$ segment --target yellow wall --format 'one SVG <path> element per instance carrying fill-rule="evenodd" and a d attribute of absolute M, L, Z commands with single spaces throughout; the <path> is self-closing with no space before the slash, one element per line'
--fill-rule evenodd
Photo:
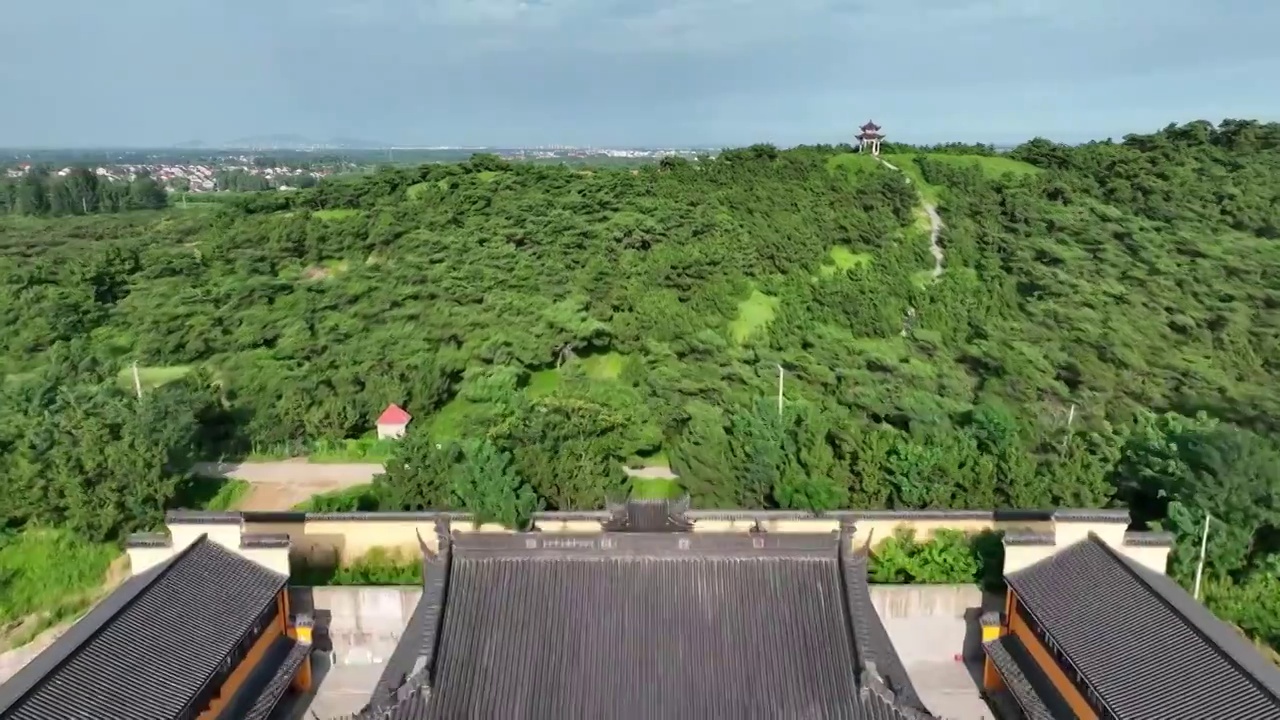
<path fill-rule="evenodd" d="M 130 548 L 129 553 L 137 568 L 148 568 L 205 533 L 214 541 L 276 571 L 287 574 L 290 559 L 317 565 L 350 564 L 376 548 L 409 558 L 420 557 L 420 541 L 430 549 L 436 550 L 435 520 L 429 517 L 411 518 L 368 515 L 346 518 L 302 517 L 272 522 L 257 520 L 251 514 L 242 520 L 232 519 L 219 523 L 185 522 L 179 519 L 168 524 L 173 541 L 170 548 Z M 1169 548 L 1124 545 L 1122 521 L 1038 520 L 997 520 L 988 515 L 975 517 L 864 517 L 856 520 L 852 547 L 877 546 L 900 530 L 909 530 L 920 540 L 928 540 L 942 529 L 972 534 L 991 530 L 1042 533 L 1059 540 L 1055 544 L 1006 546 L 1004 570 L 1007 574 L 1052 554 L 1067 542 L 1095 532 L 1111 541 L 1116 550 L 1160 570 Z M 757 517 L 767 531 L 777 533 L 828 533 L 838 531 L 841 522 L 833 518 L 799 518 L 744 512 L 737 516 L 716 513 L 704 518 L 693 512 L 694 532 L 747 532 L 755 526 Z M 551 533 L 593 533 L 601 531 L 601 521 L 589 518 L 568 519 L 551 517 L 536 519 L 538 530 Z M 241 537 L 251 534 L 281 534 L 289 537 L 289 547 L 241 547 Z M 461 519 L 451 522 L 451 532 L 510 532 L 495 524 L 478 525 Z"/>
<path fill-rule="evenodd" d="M 433 520 L 387 519 L 312 519 L 287 522 L 259 522 L 249 518 L 244 523 L 243 534 L 276 533 L 289 535 L 290 552 L 294 557 L 318 563 L 348 563 L 365 555 L 375 547 L 416 557 L 419 553 L 419 535 L 428 548 L 436 549 L 435 525 Z M 913 530 L 919 540 L 929 539 L 939 528 L 971 533 L 987 530 L 1016 528 L 1025 530 L 1052 532 L 1052 521 L 1009 522 L 986 519 L 859 519 L 856 524 L 854 543 L 856 548 L 870 541 L 873 546 L 893 536 L 895 531 L 901 528 Z M 781 533 L 824 533 L 837 531 L 839 524 L 837 520 L 826 518 L 804 519 L 770 519 L 766 518 L 762 525 L 767 531 Z M 755 525 L 754 520 L 745 517 L 738 519 L 698 519 L 693 529 L 697 532 L 747 532 Z M 591 533 L 600 531 L 599 520 L 538 520 L 538 528 L 544 532 Z M 499 526 L 488 524 L 478 527 L 471 523 L 454 521 L 450 527 L 453 532 L 507 532 Z"/>
<path fill-rule="evenodd" d="M 1043 644 L 1024 620 L 1016 601 L 1011 601 L 1010 604 L 1015 610 L 1009 617 L 1009 632 L 1018 638 L 1028 650 L 1036 663 L 1050 680 L 1080 720 L 1097 720 L 1098 716 L 1084 697 L 1059 666 L 1052 654 Z M 1015 595 L 1011 589 L 1009 596 Z"/>
<path fill-rule="evenodd" d="M 226 705 L 254 669 L 261 661 L 266 652 L 279 637 L 287 631 L 285 610 L 287 606 L 287 593 L 283 592 L 276 598 L 277 612 L 260 637 L 249 650 L 242 661 L 234 668 L 206 709 L 198 716 L 196 720 L 213 720 L 223 711 Z"/>

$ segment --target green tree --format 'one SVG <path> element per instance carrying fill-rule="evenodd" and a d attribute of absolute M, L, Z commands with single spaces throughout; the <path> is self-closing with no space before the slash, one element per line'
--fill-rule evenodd
<path fill-rule="evenodd" d="M 466 442 L 462 447 L 462 462 L 453 468 L 450 490 L 456 506 L 471 512 L 478 522 L 497 522 L 514 529 L 526 529 L 539 505 L 539 500 L 535 492 L 517 476 L 509 454 L 500 450 L 488 440 Z"/>
<path fill-rule="evenodd" d="M 466 460 L 461 446 L 451 442 L 439 442 L 430 437 L 426 431 L 413 427 L 398 441 L 390 459 L 385 464 L 385 472 L 376 476 L 373 481 L 373 490 L 378 499 L 379 507 L 388 510 L 412 511 L 454 509 L 450 478 L 454 468 Z"/>

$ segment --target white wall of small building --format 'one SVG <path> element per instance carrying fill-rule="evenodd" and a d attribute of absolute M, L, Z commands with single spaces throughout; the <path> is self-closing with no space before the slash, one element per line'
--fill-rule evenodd
<path fill-rule="evenodd" d="M 377 426 L 377 435 L 378 439 L 397 439 L 403 437 L 407 428 L 407 424 L 385 424 L 379 423 Z"/>

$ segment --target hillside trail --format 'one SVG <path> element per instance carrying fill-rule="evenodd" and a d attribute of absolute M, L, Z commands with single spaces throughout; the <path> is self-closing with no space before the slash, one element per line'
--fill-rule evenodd
<path fill-rule="evenodd" d="M 218 462 L 198 462 L 192 470 L 197 476 L 212 478 L 230 478 L 244 480 L 250 484 L 250 490 L 235 507 L 239 510 L 287 510 L 317 494 L 342 490 L 372 482 L 373 478 L 385 470 L 381 463 L 312 463 L 303 457 L 278 461 Z M 624 469 L 630 477 L 656 479 L 674 479 L 675 475 L 668 466 L 654 466 Z"/>
<path fill-rule="evenodd" d="M 931 274 L 932 278 L 937 279 L 943 273 L 944 251 L 940 244 L 940 235 L 945 226 L 935 204 L 925 200 L 922 193 L 922 203 L 930 224 L 930 251 L 935 261 L 935 265 Z M 886 167 L 897 172 L 901 173 L 901 169 L 876 155 L 876 160 Z M 912 179 L 904 174 L 907 183 L 911 185 Z"/>

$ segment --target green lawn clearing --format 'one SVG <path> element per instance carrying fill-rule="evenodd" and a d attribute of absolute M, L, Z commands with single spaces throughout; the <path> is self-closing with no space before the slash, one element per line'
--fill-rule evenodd
<path fill-rule="evenodd" d="M 192 371 L 192 365 L 175 365 L 173 366 L 138 366 L 138 374 L 140 383 L 144 389 L 159 387 L 182 378 Z M 126 367 L 117 374 L 119 382 L 132 389 L 134 382 L 132 367 Z"/>
<path fill-rule="evenodd" d="M 845 153 L 830 157 L 826 163 L 828 169 L 835 173 L 842 173 L 848 176 L 855 176 L 862 173 L 873 171 L 883 166 L 872 155 L 863 153 Z"/>
<path fill-rule="evenodd" d="M 621 375 L 626 359 L 624 355 L 614 352 L 588 356 L 580 359 L 585 373 L 590 379 L 604 381 L 615 380 Z"/>
<path fill-rule="evenodd" d="M 633 478 L 631 482 L 631 497 L 638 499 L 677 499 L 683 495 L 683 490 L 677 480 L 653 478 Z"/>
<path fill-rule="evenodd" d="M 960 166 L 978 165 L 985 175 L 992 177 L 1000 177 L 1008 173 L 1019 175 L 1032 175 L 1042 173 L 1041 169 L 1027 163 L 1002 156 L 955 155 L 937 154 L 931 154 L 927 156 L 933 160 Z"/>
<path fill-rule="evenodd" d="M 313 211 L 312 215 L 317 218 L 323 220 L 339 220 L 358 216 L 362 214 L 361 210 L 353 209 L 336 208 L 334 209 L 325 209 Z"/>
<path fill-rule="evenodd" d="M 410 186 L 406 190 L 406 198 L 410 200 L 419 200 L 431 190 L 431 184 L 426 182 L 421 182 Z"/>
<path fill-rule="evenodd" d="M 868 266 L 872 261 L 872 255 L 865 253 L 856 253 L 844 246 L 831 247 L 829 254 L 830 262 L 823 264 L 820 268 L 821 277 L 829 277 L 837 273 Z"/>
<path fill-rule="evenodd" d="M 744 343 L 755 333 L 765 328 L 774 317 L 778 300 L 757 290 L 753 290 L 752 295 L 740 303 L 738 316 L 730 325 L 731 337 L 738 343 Z"/>

